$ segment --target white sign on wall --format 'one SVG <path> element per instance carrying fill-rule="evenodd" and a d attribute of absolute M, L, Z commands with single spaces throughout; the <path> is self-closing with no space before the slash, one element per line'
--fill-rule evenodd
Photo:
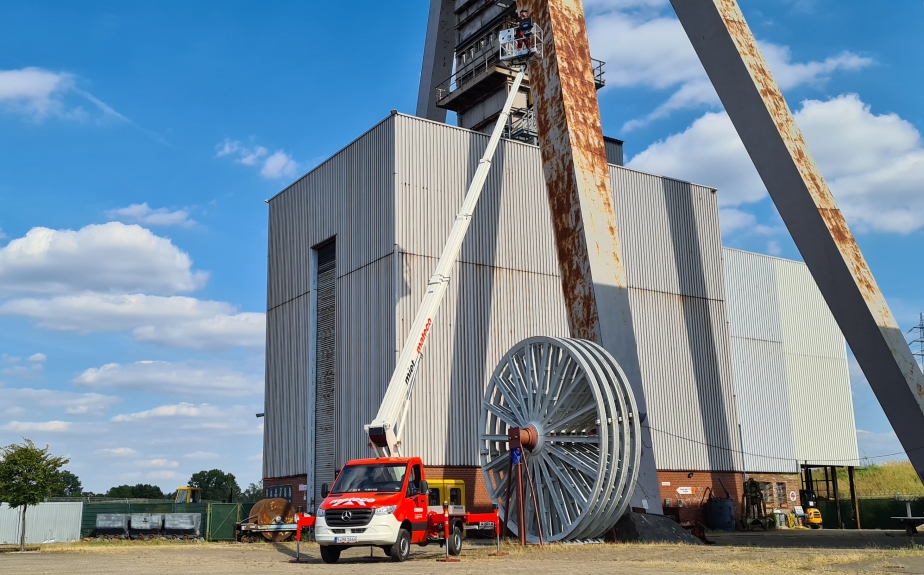
<path fill-rule="evenodd" d="M 791 502 L 795 502 L 797 499 L 797 492 L 793 490 L 789 492 L 789 499 Z"/>
<path fill-rule="evenodd" d="M 694 489 L 693 487 L 689 487 L 681 486 L 676 489 L 676 492 L 681 495 L 690 495 L 694 494 Z"/>

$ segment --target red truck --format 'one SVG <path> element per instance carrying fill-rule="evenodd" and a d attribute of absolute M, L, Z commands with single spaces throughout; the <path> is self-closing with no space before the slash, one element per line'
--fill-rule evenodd
<path fill-rule="evenodd" d="M 409 556 L 411 545 L 446 544 L 446 534 L 448 524 L 448 554 L 457 555 L 461 552 L 463 532 L 466 527 L 485 529 L 489 528 L 496 533 L 499 525 L 495 513 L 480 514 L 466 513 L 464 505 L 446 505 L 448 501 L 441 502 L 433 497 L 437 492 L 431 493 L 424 474 L 424 466 L 420 457 L 390 457 L 352 460 L 339 473 L 331 489 L 322 486 L 324 500 L 319 507 L 315 519 L 315 538 L 320 545 L 322 561 L 335 564 L 344 549 L 357 546 L 378 546 L 396 561 L 404 561 Z"/>

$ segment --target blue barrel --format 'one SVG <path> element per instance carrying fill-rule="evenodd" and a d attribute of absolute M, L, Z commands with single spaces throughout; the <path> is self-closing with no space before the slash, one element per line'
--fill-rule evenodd
<path fill-rule="evenodd" d="M 710 498 L 707 502 L 705 508 L 706 524 L 707 528 L 714 530 L 734 531 L 735 527 L 734 504 L 733 500 L 725 498 Z"/>

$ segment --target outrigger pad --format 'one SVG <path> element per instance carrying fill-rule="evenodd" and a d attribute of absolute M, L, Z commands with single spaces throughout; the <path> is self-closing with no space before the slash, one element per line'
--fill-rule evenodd
<path fill-rule="evenodd" d="M 628 512 L 617 522 L 615 529 L 619 542 L 661 543 L 682 543 L 699 545 L 703 543 L 671 518 L 661 515 Z"/>

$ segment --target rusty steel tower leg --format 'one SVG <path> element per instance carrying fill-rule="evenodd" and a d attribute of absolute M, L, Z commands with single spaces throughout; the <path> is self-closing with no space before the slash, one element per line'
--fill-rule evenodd
<path fill-rule="evenodd" d="M 642 386 L 638 354 L 630 310 L 627 282 L 614 209 L 614 197 L 611 187 L 582 4 L 580 0 L 525 0 L 518 5 L 527 8 L 544 35 L 544 57 L 531 62 L 529 72 L 536 113 L 543 166 L 551 210 L 564 294 L 572 337 L 592 340 L 602 345 L 619 363 L 631 383 L 640 413 L 647 413 Z M 638 485 L 631 502 L 632 507 L 648 507 L 654 513 L 662 513 L 658 480 L 652 450 L 645 447 L 642 454 Z M 652 446 L 648 427 L 642 426 L 643 445 Z"/>
<path fill-rule="evenodd" d="M 819 172 L 778 86 L 773 78 L 738 5 L 735 0 L 670 0 L 728 114 L 829 307 L 919 476 L 924 480 L 924 379 L 905 340 L 826 183 Z"/>
<path fill-rule="evenodd" d="M 436 106 L 437 95 L 436 86 L 452 74 L 455 38 L 454 17 L 455 0 L 431 0 L 424 51 L 416 114 L 419 117 L 440 122 L 446 122 L 447 111 Z"/>

